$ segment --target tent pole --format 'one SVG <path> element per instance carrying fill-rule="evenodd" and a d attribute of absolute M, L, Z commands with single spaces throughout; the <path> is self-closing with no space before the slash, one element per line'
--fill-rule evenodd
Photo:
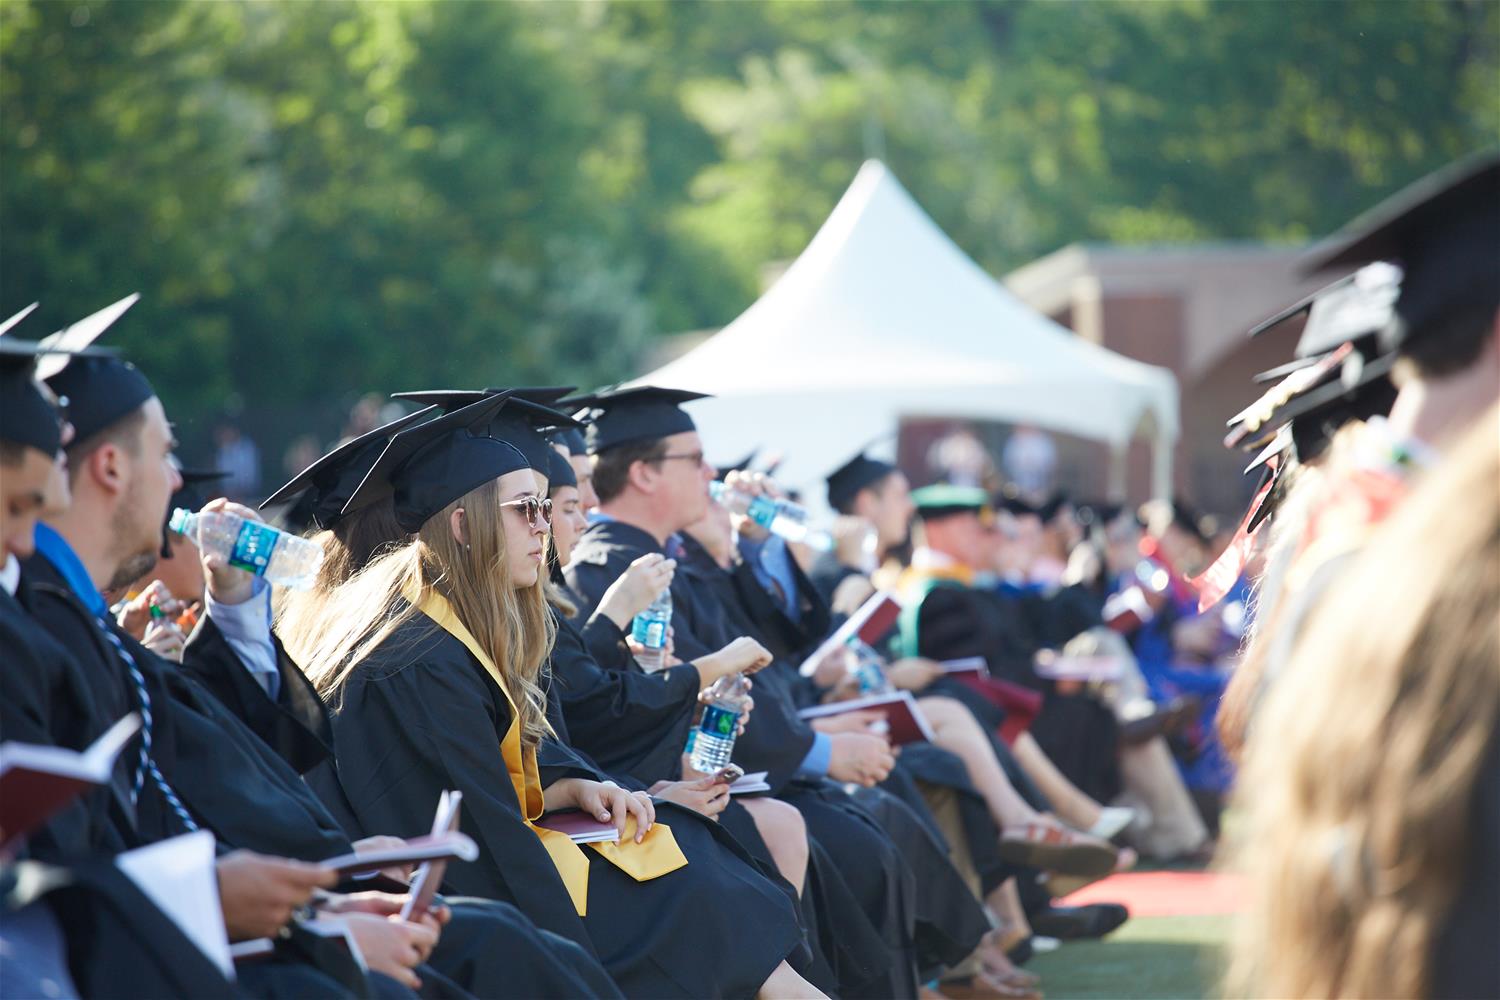
<path fill-rule="evenodd" d="M 1110 502 L 1117 503 L 1126 501 L 1126 464 L 1129 442 L 1125 441 L 1109 442 L 1109 458 L 1108 479 L 1106 491 Z"/>
<path fill-rule="evenodd" d="M 1158 500 L 1169 500 L 1173 494 L 1172 482 L 1173 442 L 1164 435 L 1157 435 L 1152 451 L 1152 498 Z"/>

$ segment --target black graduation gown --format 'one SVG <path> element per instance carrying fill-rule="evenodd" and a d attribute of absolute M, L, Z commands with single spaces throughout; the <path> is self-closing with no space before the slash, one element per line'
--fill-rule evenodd
<path fill-rule="evenodd" d="M 1074 636 L 1073 627 L 1089 627 L 1071 590 L 1049 597 L 1041 595 L 1012 595 L 952 584 L 940 584 L 928 591 L 917 612 L 917 650 L 920 655 L 939 660 L 983 656 L 992 676 L 1044 692 L 1043 708 L 1030 727 L 1031 734 L 1064 775 L 1088 794 L 1101 801 L 1109 801 L 1119 793 L 1121 784 L 1118 765 L 1118 725 L 1111 710 L 1086 693 L 1060 695 L 1052 683 L 1037 676 L 1032 666 L 1036 652 L 1043 648 L 1058 648 Z"/>
<path fill-rule="evenodd" d="M 690 864 L 660 877 L 640 883 L 591 851 L 588 873 L 588 914 L 579 918 L 557 870 L 537 836 L 527 827 L 499 746 L 512 720 L 506 697 L 461 642 L 418 612 L 352 672 L 340 693 L 335 719 L 336 772 L 314 772 L 321 788 L 333 779 L 361 829 L 410 836 L 425 832 L 440 791 L 450 788 L 464 792 L 463 827 L 482 847 L 478 862 L 450 866 L 448 883 L 463 892 L 513 902 L 539 925 L 591 945 L 626 996 L 750 996 L 797 944 L 800 931 L 789 902 L 714 825 L 663 802 L 658 810 Z M 598 777 L 582 763 L 560 766 L 538 753 L 543 788 L 564 776 Z M 739 933 L 747 925 L 757 928 L 753 938 Z"/>
<path fill-rule="evenodd" d="M 807 575 L 824 603 L 830 603 L 837 588 L 844 580 L 852 576 L 862 575 L 860 570 L 840 563 L 833 552 L 824 552 L 816 557 Z"/>
<path fill-rule="evenodd" d="M 613 622 L 597 614 L 580 628 L 574 621 L 556 614 L 557 638 L 550 660 L 551 692 L 558 699 L 571 744 L 612 775 L 628 774 L 648 785 L 662 779 L 675 779 L 680 773 L 680 757 L 698 705 L 699 674 L 691 665 L 680 665 L 650 675 L 639 669 L 622 644 L 623 636 Z M 597 655 L 602 652 L 611 657 L 612 663 Z"/>
<path fill-rule="evenodd" d="M 959 813 L 973 858 L 986 887 L 992 888 L 1017 871 L 998 857 L 998 830 L 960 760 L 943 749 L 925 743 L 905 748 L 890 776 L 876 790 L 864 789 L 854 793 L 855 800 L 870 811 L 899 846 L 908 865 L 917 874 L 916 923 L 918 954 L 927 970 L 942 964 L 956 964 L 973 950 L 989 927 L 982 909 L 947 858 L 949 847 L 916 782 L 952 788 L 959 796 Z M 802 662 L 830 632 L 831 616 L 806 575 L 793 563 L 794 595 L 800 614 L 795 622 L 765 589 L 748 564 L 741 560 L 728 575 L 734 591 L 729 613 L 778 658 L 759 678 L 778 680 L 799 706 L 817 702 L 821 693 L 792 666 Z M 716 570 L 703 549 L 691 538 L 684 544 L 689 564 L 704 573 Z"/>
<path fill-rule="evenodd" d="M 815 737 L 810 727 L 797 716 L 797 699 L 785 671 L 761 670 L 755 680 L 755 709 L 745 733 L 737 740 L 733 759 L 747 770 L 767 770 L 775 795 L 798 808 L 807 823 L 809 838 L 825 845 L 838 870 L 825 873 L 825 878 L 841 877 L 859 905 L 859 913 L 837 912 L 819 918 L 825 926 L 867 921 L 884 941 L 884 956 L 846 950 L 828 956 L 840 976 L 841 992 L 847 996 L 907 996 L 915 991 L 914 921 L 917 911 L 917 877 L 888 833 L 841 788 L 830 781 L 793 778 Z M 672 586 L 674 642 L 678 656 L 688 659 L 723 647 L 739 635 L 756 635 L 754 627 L 740 616 L 734 582 L 690 539 L 683 539 Z M 570 586 L 590 609 L 636 557 L 663 550 L 647 532 L 622 522 L 608 521 L 593 525 L 575 548 L 572 561 L 565 571 Z"/>
<path fill-rule="evenodd" d="M 221 849 L 244 848 L 271 855 L 315 861 L 353 850 L 347 832 L 275 748 L 310 767 L 320 750 L 326 758 L 332 733 L 319 702 L 316 712 L 284 710 L 289 700 L 271 701 L 245 670 L 217 630 L 199 627 L 188 645 L 193 674 L 222 683 L 241 712 L 232 711 L 189 675 L 117 631 L 144 674 L 155 711 L 153 756 L 197 824 L 215 834 Z M 430 994 L 444 975 L 484 995 L 506 987 L 534 996 L 575 996 L 581 983 L 594 995 L 612 995 L 613 987 L 595 960 L 579 945 L 540 931 L 516 910 L 482 901 L 451 899 L 453 916 L 422 974 Z M 22 592 L 35 598 L 45 619 L 64 629 L 71 657 L 89 665 L 76 673 L 86 690 L 111 707 L 88 706 L 97 717 L 72 724 L 97 732 L 136 705 L 125 686 L 109 682 L 124 672 L 90 616 L 44 559 L 27 564 L 26 573 L 42 581 L 44 589 Z M 183 832 L 181 821 L 162 805 L 149 783 L 133 816 L 115 798 L 94 847 L 109 854 Z M 241 980 L 258 995 L 277 996 L 328 992 L 333 984 L 303 962 L 275 961 L 249 964 Z M 284 684 L 310 689 L 305 678 L 277 644 Z M 394 982 L 371 979 L 377 993 L 400 996 L 408 993 Z M 251 731 L 248 719 L 259 722 L 275 746 Z M 133 762 L 134 744 L 121 755 Z"/>

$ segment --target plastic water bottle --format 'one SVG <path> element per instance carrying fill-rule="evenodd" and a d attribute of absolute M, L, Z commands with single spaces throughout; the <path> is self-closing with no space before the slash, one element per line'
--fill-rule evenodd
<path fill-rule="evenodd" d="M 636 655 L 637 663 L 648 673 L 660 671 L 665 667 L 665 651 L 668 630 L 672 619 L 672 604 L 670 588 L 664 588 L 657 598 L 633 619 L 631 633 L 634 640 L 643 648 Z"/>
<path fill-rule="evenodd" d="M 790 542 L 803 544 L 817 551 L 828 552 L 834 550 L 835 542 L 830 532 L 810 527 L 808 511 L 803 507 L 786 499 L 774 499 L 765 495 L 751 495 L 716 481 L 710 487 L 712 497 L 734 513 L 744 516 L 762 528 Z M 866 546 L 873 553 L 875 539 L 872 532 Z"/>
<path fill-rule="evenodd" d="M 279 530 L 265 523 L 246 519 L 226 511 L 205 511 L 196 513 L 178 507 L 172 513 L 168 526 L 173 531 L 191 538 L 202 551 L 222 556 L 229 565 L 262 577 L 272 584 L 295 589 L 305 589 L 313 584 L 324 555 L 322 547 L 317 543 Z"/>
<path fill-rule="evenodd" d="M 885 672 L 882 658 L 878 652 L 856 637 L 849 640 L 846 646 L 849 658 L 848 674 L 856 680 L 860 695 L 873 695 L 890 693 L 893 689 Z"/>
<path fill-rule="evenodd" d="M 736 736 L 737 723 L 747 704 L 749 685 L 742 673 L 719 679 L 709 691 L 702 718 L 694 734 L 690 759 L 693 769 L 703 774 L 712 774 L 730 763 Z"/>

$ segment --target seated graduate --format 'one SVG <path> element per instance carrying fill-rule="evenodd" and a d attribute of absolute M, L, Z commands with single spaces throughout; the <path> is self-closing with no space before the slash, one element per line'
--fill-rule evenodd
<path fill-rule="evenodd" d="M 335 874 L 311 862 L 350 851 L 349 839 L 298 777 L 292 761 L 316 761 L 328 752 L 319 728 L 321 701 L 272 639 L 265 604 L 256 613 L 253 582 L 215 556 L 206 557 L 208 613 L 184 651 L 191 674 L 144 648 L 107 616 L 101 589 L 139 576 L 158 554 L 166 499 L 180 482 L 170 456 L 172 436 L 160 401 L 139 371 L 113 357 L 71 363 L 49 383 L 68 396 L 81 436 L 68 450 L 72 504 L 38 528 L 38 554 L 25 562 L 18 592 L 21 604 L 65 647 L 72 668 L 56 671 L 65 689 L 48 693 L 53 706 L 67 706 L 50 720 L 55 742 L 76 749 L 129 711 L 141 712 L 140 742 L 123 753 L 103 802 L 91 811 L 83 843 L 50 837 L 55 858 L 66 861 L 76 850 L 106 854 L 202 829 L 213 832 L 223 852 L 217 871 L 225 923 L 232 940 L 275 936 L 288 925 L 294 938 L 272 960 L 255 963 L 242 978 L 264 982 L 264 993 L 286 989 L 337 994 L 341 987 L 324 972 L 352 976 L 346 988 L 405 994 L 419 979 L 436 989 L 444 967 L 459 979 L 449 992 L 493 993 L 499 984 L 519 977 L 543 991 L 593 985 L 608 993 L 608 980 L 576 944 L 546 941 L 518 912 L 486 903 L 452 912 L 452 933 L 441 934 L 437 921 L 394 921 L 403 899 L 383 894 L 327 897 L 319 912 L 341 910 L 364 954 L 372 975 L 307 957 L 291 910 L 337 880 Z M 217 677 L 248 698 L 231 709 L 192 676 Z M 509 961 L 502 979 L 493 960 L 513 948 L 526 966 Z M 254 519 L 254 513 L 221 500 L 209 505 Z M 282 698 L 300 685 L 312 704 Z M 210 627 L 216 614 L 225 620 L 225 632 Z M 248 659 L 265 668 L 252 675 Z"/>
<path fill-rule="evenodd" d="M 68 805 L 35 835 L 52 864 L 31 860 L 31 839 L 9 845 L 0 859 L 0 993 L 6 997 L 98 995 L 102 984 L 128 981 L 144 995 L 167 997 L 230 996 L 233 988 L 218 969 L 109 859 L 93 859 L 86 843 L 91 809 L 81 798 Z M 0 583 L 0 648 L 6 651 L 5 670 L 0 675 L 0 740 L 42 746 L 55 746 L 54 724 L 77 689 L 66 684 L 60 672 L 75 669 L 66 653 L 19 604 L 12 592 L 19 582 L 18 560 L 31 557 L 35 525 L 41 515 L 66 506 L 69 491 L 61 452 L 74 433 L 54 407 L 54 397 L 34 380 L 34 362 L 40 346 L 11 336 L 0 338 L 0 560 L 8 569 Z M 76 736 L 70 749 L 80 749 L 88 740 Z"/>
<path fill-rule="evenodd" d="M 938 484 L 915 492 L 918 520 L 911 564 L 901 577 L 900 652 L 939 661 L 971 656 L 983 656 L 992 676 L 1040 690 L 1045 694 L 1041 711 L 1029 731 L 1056 769 L 1094 802 L 1112 800 L 1120 791 L 1118 764 L 1118 725 L 1109 709 L 1085 693 L 1066 693 L 1059 686 L 1036 675 L 1034 657 L 1041 648 L 1059 648 L 1076 634 L 1098 623 L 1097 618 L 1073 615 L 1074 606 L 1063 607 L 1040 593 L 992 586 L 988 575 L 1006 556 L 1006 540 L 988 495 L 981 489 Z M 1069 798 L 1043 787 L 1062 809 Z"/>
<path fill-rule="evenodd" d="M 758 677 L 755 715 L 734 749 L 735 762 L 749 770 L 766 770 L 774 795 L 801 811 L 812 839 L 826 845 L 847 884 L 898 959 L 878 983 L 842 977 L 844 993 L 911 994 L 915 968 L 957 963 L 971 952 L 988 928 L 982 910 L 943 851 L 940 835 L 919 800 L 914 805 L 871 787 L 867 803 L 857 802 L 838 781 L 870 787 L 886 779 L 896 761 L 885 737 L 868 733 L 818 733 L 799 716 L 795 694 L 781 677 Z M 594 487 L 601 501 L 598 519 L 579 542 L 564 575 L 587 609 L 592 609 L 634 561 L 648 554 L 687 551 L 679 533 L 705 516 L 714 469 L 703 460 L 702 445 L 690 416 L 678 406 L 700 394 L 650 387 L 605 390 L 576 401 L 594 414 L 585 436 L 594 458 Z M 678 656 L 693 657 L 718 648 L 735 636 L 756 633 L 749 623 L 733 619 L 734 582 L 712 565 L 706 573 L 680 562 L 670 585 L 674 642 Z"/>
<path fill-rule="evenodd" d="M 449 882 L 461 890 L 514 902 L 541 925 L 589 942 L 627 996 L 817 995 L 784 961 L 801 934 L 789 900 L 697 815 L 664 804 L 674 823 L 658 823 L 651 798 L 602 781 L 582 760 L 555 753 L 538 676 L 552 639 L 541 580 L 547 520 L 531 469 L 519 449 L 488 434 L 493 419 L 508 399 L 500 393 L 395 435 L 349 502 L 347 512 L 386 497 L 411 541 L 377 558 L 332 595 L 318 633 L 287 637 L 335 711 L 336 767 L 310 777 L 327 798 L 341 799 L 362 828 L 407 835 L 421 833 L 441 790 L 454 787 L 464 793 L 463 827 L 482 845 L 478 863 L 451 868 Z M 579 847 L 568 836 L 534 825 L 545 811 L 574 808 L 617 826 L 620 842 Z M 758 928 L 753 940 L 737 933 L 746 925 Z M 702 903 L 733 898 L 733 908 Z"/>

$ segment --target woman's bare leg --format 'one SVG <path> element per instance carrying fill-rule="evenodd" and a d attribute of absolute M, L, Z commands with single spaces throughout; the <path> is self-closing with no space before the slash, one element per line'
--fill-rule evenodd
<path fill-rule="evenodd" d="M 774 863 L 783 877 L 794 886 L 800 898 L 805 884 L 809 853 L 805 822 L 796 808 L 779 800 L 768 798 L 747 798 L 739 801 L 755 822 L 758 831 L 769 849 Z"/>
<path fill-rule="evenodd" d="M 1003 828 L 1039 821 L 1041 817 L 1017 792 L 997 760 L 993 749 L 979 724 L 967 707 L 954 699 L 942 697 L 925 697 L 917 700 L 934 732 L 936 745 L 959 757 L 963 762 L 971 780 L 985 801 L 996 824 Z"/>
<path fill-rule="evenodd" d="M 1099 819 L 1102 806 L 1077 787 L 1059 770 L 1029 733 L 1021 733 L 1010 746 L 1018 763 L 1051 803 L 1056 814 L 1076 829 L 1089 831 Z"/>

